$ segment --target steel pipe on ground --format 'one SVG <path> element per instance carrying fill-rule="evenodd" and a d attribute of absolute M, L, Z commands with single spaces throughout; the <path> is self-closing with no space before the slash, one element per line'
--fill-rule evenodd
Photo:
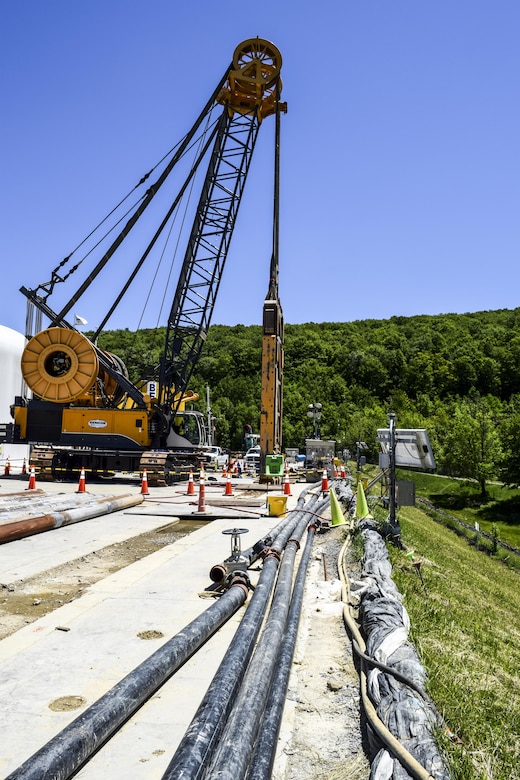
<path fill-rule="evenodd" d="M 141 494 L 127 494 L 119 497 L 110 497 L 97 500 L 82 507 L 61 512 L 52 512 L 42 515 L 8 523 L 0 524 L 0 544 L 19 539 L 47 531 L 52 530 L 114 512 L 141 503 L 144 499 Z"/>

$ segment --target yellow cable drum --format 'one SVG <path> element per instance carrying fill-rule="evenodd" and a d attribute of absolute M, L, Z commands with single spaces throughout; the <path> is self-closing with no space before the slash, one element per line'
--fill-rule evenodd
<path fill-rule="evenodd" d="M 24 379 L 35 395 L 44 400 L 65 403 L 76 400 L 87 393 L 94 386 L 100 368 L 96 350 L 89 340 L 76 331 L 58 327 L 51 327 L 35 335 L 27 344 L 21 357 L 21 368 Z"/>

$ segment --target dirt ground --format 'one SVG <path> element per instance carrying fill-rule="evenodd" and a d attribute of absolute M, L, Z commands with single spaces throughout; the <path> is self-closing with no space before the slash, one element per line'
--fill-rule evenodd
<path fill-rule="evenodd" d="M 152 531 L 106 547 L 59 566 L 48 570 L 14 585 L 0 586 L 0 640 L 13 633 L 25 625 L 31 623 L 42 616 L 79 597 L 92 585 L 98 581 L 173 542 L 200 526 L 193 521 L 189 524 L 178 523 Z"/>
<path fill-rule="evenodd" d="M 316 536 L 307 581 L 298 639 L 288 693 L 286 710 L 281 735 L 283 775 L 273 775 L 273 780 L 363 780 L 369 777 L 370 767 L 364 752 L 359 707 L 359 681 L 342 618 L 341 588 L 337 568 L 337 558 L 342 545 L 342 527 Z M 178 523 L 114 544 L 16 584 L 0 587 L 0 639 L 12 634 L 25 625 L 79 597 L 95 582 L 177 540 L 194 528 L 194 524 Z"/>
<path fill-rule="evenodd" d="M 292 705 L 294 709 L 293 729 L 283 749 L 287 759 L 285 774 L 278 780 L 368 780 L 371 766 L 364 751 L 363 731 L 361 725 L 359 679 L 354 663 L 350 642 L 345 631 L 342 614 L 341 584 L 338 578 L 338 557 L 343 545 L 343 535 L 341 526 L 316 537 L 306 585 L 298 638 L 289 686 L 286 709 Z M 353 570 L 359 567 L 353 559 L 350 563 Z"/>

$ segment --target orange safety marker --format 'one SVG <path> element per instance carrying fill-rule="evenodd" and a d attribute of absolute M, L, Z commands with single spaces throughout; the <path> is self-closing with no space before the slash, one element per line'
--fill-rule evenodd
<path fill-rule="evenodd" d="M 9 476 L 10 472 L 10 468 L 11 468 L 9 459 L 7 461 L 4 468 L 4 476 Z"/>
<path fill-rule="evenodd" d="M 25 475 L 27 472 L 26 461 L 25 457 L 23 460 L 22 471 L 21 470 L 22 475 Z"/>
<path fill-rule="evenodd" d="M 204 476 L 202 472 L 201 472 L 199 480 L 199 489 L 198 508 L 198 512 L 206 512 L 205 497 L 205 491 Z"/>
<path fill-rule="evenodd" d="M 292 495 L 291 490 L 291 486 L 290 482 L 289 473 L 287 469 L 285 473 L 283 494 L 287 496 L 291 496 Z"/>
<path fill-rule="evenodd" d="M 340 466 L 340 478 L 344 479 L 346 476 L 345 466 L 346 465 L 342 464 Z"/>
<path fill-rule="evenodd" d="M 226 484 L 224 495 L 227 496 L 232 496 L 233 494 L 232 487 L 231 474 L 227 471 Z"/>
<path fill-rule="evenodd" d="M 323 471 L 321 483 L 321 488 L 322 492 L 327 492 L 329 491 L 329 487 L 327 469 L 324 469 Z"/>
<path fill-rule="evenodd" d="M 195 495 L 194 480 L 193 475 L 193 471 L 194 470 L 190 469 L 187 488 L 187 491 L 186 495 Z"/>
<path fill-rule="evenodd" d="M 146 496 L 149 495 L 148 484 L 147 473 L 146 469 L 143 469 L 142 479 L 141 486 L 141 494 Z"/>
<path fill-rule="evenodd" d="M 82 493 L 86 492 L 86 487 L 85 470 L 83 466 L 81 469 L 79 483 L 77 493 Z"/>
<path fill-rule="evenodd" d="M 35 469 L 33 465 L 31 465 L 30 470 L 30 476 L 28 485 L 27 490 L 32 490 L 36 489 Z"/>

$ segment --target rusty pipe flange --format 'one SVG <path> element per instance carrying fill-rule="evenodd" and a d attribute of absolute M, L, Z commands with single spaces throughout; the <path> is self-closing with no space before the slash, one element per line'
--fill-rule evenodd
<path fill-rule="evenodd" d="M 274 558 L 278 561 L 282 560 L 281 559 L 281 552 L 275 548 L 265 546 L 260 555 L 260 557 L 265 561 L 268 557 Z"/>
<path fill-rule="evenodd" d="M 228 576 L 225 581 L 225 585 L 228 589 L 234 586 L 241 587 L 245 592 L 247 596 L 251 587 L 251 583 L 249 577 L 246 572 L 242 571 L 232 571 Z"/>

